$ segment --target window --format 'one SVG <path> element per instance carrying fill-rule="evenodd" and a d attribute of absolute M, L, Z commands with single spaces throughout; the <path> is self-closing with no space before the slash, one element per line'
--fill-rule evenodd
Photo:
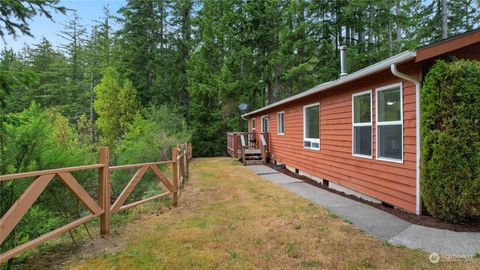
<path fill-rule="evenodd" d="M 304 107 L 304 147 L 307 148 L 319 150 L 320 146 L 320 140 L 319 136 L 320 130 L 320 118 L 319 103 L 310 105 Z"/>
<path fill-rule="evenodd" d="M 266 115 L 261 118 L 261 132 L 263 133 L 267 133 L 268 131 L 268 115 Z"/>
<path fill-rule="evenodd" d="M 377 89 L 376 94 L 376 105 L 377 145 L 377 159 L 396 162 L 403 162 L 403 116 L 402 83 L 387 86 Z"/>
<path fill-rule="evenodd" d="M 251 121 L 251 132 L 255 132 L 256 128 L 255 125 L 256 123 L 255 118 L 252 118 Z"/>
<path fill-rule="evenodd" d="M 353 136 L 352 141 L 352 152 L 354 156 L 366 157 L 371 158 L 372 156 L 372 100 L 371 101 L 372 92 L 371 90 L 363 92 L 357 93 L 352 95 L 352 104 L 353 108 L 352 121 L 353 124 L 352 131 Z"/>
<path fill-rule="evenodd" d="M 278 135 L 284 135 L 285 131 L 284 122 L 284 112 L 278 112 L 277 115 L 277 131 Z"/>

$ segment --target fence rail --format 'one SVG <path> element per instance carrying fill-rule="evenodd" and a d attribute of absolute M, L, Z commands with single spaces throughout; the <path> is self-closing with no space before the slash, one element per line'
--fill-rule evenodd
<path fill-rule="evenodd" d="M 109 217 L 113 213 L 119 212 L 165 196 L 171 195 L 173 205 L 177 207 L 179 194 L 188 176 L 188 163 L 192 156 L 192 144 L 179 144 L 172 149 L 172 160 L 145 163 L 114 166 L 109 166 L 109 149 L 105 147 L 100 147 L 99 163 L 90 165 L 20 173 L 0 176 L 0 181 L 15 180 L 32 177 L 37 177 L 11 206 L 7 212 L 0 218 L 0 245 L 5 241 L 47 186 L 56 176 L 85 206 L 91 213 L 41 236 L 0 254 L 0 264 L 63 233 L 73 229 L 95 218 L 100 216 L 100 231 L 102 235 L 108 235 L 110 231 Z M 158 180 L 167 190 L 166 192 L 124 205 L 128 198 L 147 170 L 151 170 Z M 117 170 L 131 169 L 132 168 L 139 168 L 115 201 L 111 204 L 112 197 L 110 193 L 111 186 L 110 175 L 112 171 Z M 98 169 L 98 200 L 94 199 L 82 186 L 70 172 Z M 171 182 L 157 166 L 161 164 L 172 164 L 172 177 Z"/>

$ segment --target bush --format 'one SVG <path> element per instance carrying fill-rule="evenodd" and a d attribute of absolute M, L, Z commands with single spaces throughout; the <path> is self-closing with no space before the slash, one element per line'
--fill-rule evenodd
<path fill-rule="evenodd" d="M 171 156 L 172 147 L 178 143 L 182 143 L 189 142 L 191 135 L 184 120 L 177 111 L 171 110 L 164 106 L 148 108 L 144 111 L 142 115 L 138 114 L 135 118 L 133 122 L 129 127 L 118 147 L 118 164 L 124 164 L 139 163 L 156 161 L 169 159 Z"/>
<path fill-rule="evenodd" d="M 179 113 L 164 106 L 159 107 L 152 107 L 137 115 L 120 142 L 118 146 L 118 150 L 114 155 L 115 164 L 129 164 L 159 161 L 171 159 L 172 148 L 177 144 L 189 142 L 191 135 L 184 120 Z M 151 196 L 154 192 L 158 192 L 158 181 L 149 169 L 145 175 L 136 187 L 134 192 L 129 197 L 129 201 Z M 120 193 L 130 179 L 134 171 L 127 172 L 122 170 L 120 171 L 115 171 L 112 176 L 112 188 L 115 193 Z"/>
<path fill-rule="evenodd" d="M 79 143 L 78 137 L 74 129 L 68 122 L 67 118 L 63 116 L 56 109 L 44 109 L 34 103 L 30 107 L 22 112 L 9 114 L 6 118 L 6 122 L 2 126 L 4 134 L 0 139 L 0 175 L 14 173 L 91 164 L 96 162 L 97 156 Z M 54 179 L 43 192 L 15 229 L 0 248 L 0 253 L 48 232 L 75 219 L 88 212 L 69 190 L 58 179 Z M 29 185 L 33 178 L 20 179 L 22 180 L 5 181 L 0 183 L 0 216 L 3 216 L 12 204 Z M 95 193 L 97 188 L 96 171 L 88 170 L 73 173 L 76 178 L 88 192 Z"/>
<path fill-rule="evenodd" d="M 423 137 L 421 179 L 421 190 L 425 206 L 431 215 L 451 222 L 459 222 L 480 216 L 480 76 L 480 62 L 460 60 L 449 62 L 439 60 L 432 68 L 427 75 L 421 94 L 422 99 L 421 112 L 422 133 Z"/>

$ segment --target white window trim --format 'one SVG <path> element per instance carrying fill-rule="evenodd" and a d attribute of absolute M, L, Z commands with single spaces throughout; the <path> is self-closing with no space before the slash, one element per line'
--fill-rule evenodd
<path fill-rule="evenodd" d="M 375 98 L 376 102 L 376 144 L 376 160 L 391 162 L 396 163 L 404 163 L 404 133 L 403 126 L 404 128 L 403 119 L 403 86 L 402 81 L 398 83 L 392 84 L 377 88 L 376 89 L 376 94 Z M 401 159 L 396 159 L 381 157 L 379 157 L 379 136 L 378 127 L 383 125 L 401 125 L 401 137 L 402 141 L 401 146 L 402 146 Z M 400 88 L 400 121 L 386 121 L 379 123 L 378 118 L 379 113 L 378 112 L 378 92 L 389 89 L 396 87 Z"/>
<path fill-rule="evenodd" d="M 279 111 L 281 112 L 277 112 L 277 135 L 285 135 L 285 115 L 284 111 Z M 281 133 L 279 132 L 280 128 L 279 121 L 279 115 L 282 114 L 283 116 L 283 132 Z"/>
<path fill-rule="evenodd" d="M 269 127 L 270 123 L 268 123 L 267 128 L 265 132 L 264 131 L 263 122 L 264 124 L 263 119 L 266 118 L 267 120 L 267 122 L 269 122 L 269 115 L 265 115 L 261 117 L 261 133 L 269 133 L 268 132 L 268 125 Z"/>
<path fill-rule="evenodd" d="M 255 128 L 256 123 L 256 119 L 254 118 L 252 118 L 250 123 L 251 127 L 251 132 L 255 132 L 256 130 L 256 126 Z"/>
<path fill-rule="evenodd" d="M 372 89 L 352 94 L 352 156 L 370 159 L 373 159 L 373 120 L 372 93 Z M 370 126 L 372 131 L 371 132 L 371 155 L 369 155 L 355 154 L 354 149 L 355 144 L 354 137 L 354 128 L 356 127 L 360 127 L 363 126 Z M 369 93 L 370 97 L 370 122 L 360 123 L 355 123 L 354 120 L 354 97 L 364 95 Z"/>
<path fill-rule="evenodd" d="M 302 142 L 304 149 L 316 150 L 319 151 L 320 149 L 320 123 L 319 126 L 319 139 L 306 138 L 306 109 L 310 107 L 319 106 L 319 124 L 320 122 L 320 105 L 317 101 L 317 103 L 307 105 L 303 107 L 303 140 Z M 305 141 L 308 141 L 312 143 L 318 143 L 319 147 L 318 148 L 312 147 L 306 147 L 305 145 Z"/>

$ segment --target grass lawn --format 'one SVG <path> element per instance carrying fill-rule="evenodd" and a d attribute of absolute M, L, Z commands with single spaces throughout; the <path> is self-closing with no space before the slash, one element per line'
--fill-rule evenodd
<path fill-rule="evenodd" d="M 480 261 L 431 264 L 428 260 L 428 253 L 422 251 L 393 246 L 374 239 L 331 213 L 296 195 L 263 180 L 241 164 L 229 158 L 194 159 L 191 165 L 191 177 L 179 202 L 179 207 L 158 215 L 150 215 L 127 225 L 124 231 L 122 248 L 85 261 L 72 261 L 64 267 L 76 269 L 258 269 L 365 269 L 369 268 L 388 269 L 480 269 Z"/>

